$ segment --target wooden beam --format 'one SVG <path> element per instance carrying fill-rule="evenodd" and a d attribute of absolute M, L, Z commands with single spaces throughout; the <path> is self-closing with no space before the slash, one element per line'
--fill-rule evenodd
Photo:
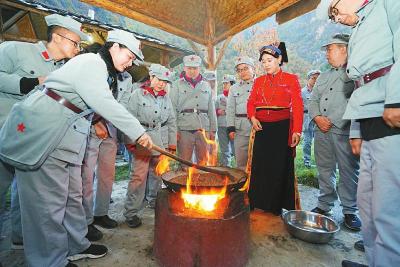
<path fill-rule="evenodd" d="M 147 16 L 134 10 L 128 9 L 125 5 L 119 4 L 115 2 L 100 0 L 83 0 L 81 1 L 95 6 L 97 6 L 133 19 L 141 22 L 148 25 L 164 30 L 168 32 L 182 37 L 187 38 L 199 43 L 204 44 L 206 43 L 204 39 L 180 29 L 175 26 L 160 20 L 156 17 Z"/>
<path fill-rule="evenodd" d="M 215 46 L 210 43 L 207 47 L 207 52 L 208 64 L 207 69 L 210 70 L 215 70 L 215 64 L 216 50 Z"/>
<path fill-rule="evenodd" d="M 3 24 L 3 29 L 4 33 L 6 31 L 15 24 L 27 14 L 28 14 L 28 11 L 20 10 L 15 15 L 5 22 Z"/>
<path fill-rule="evenodd" d="M 232 39 L 233 36 L 229 36 L 225 41 L 223 45 L 218 54 L 217 61 L 216 59 L 215 65 L 215 69 L 216 69 L 221 61 L 226 49 L 228 45 Z"/>
<path fill-rule="evenodd" d="M 298 2 L 293 5 L 286 8 L 280 11 L 276 14 L 276 20 L 278 24 L 282 24 L 295 18 L 300 16 L 313 10 L 317 7 L 320 2 L 320 0 L 303 0 L 299 2 Z"/>
<path fill-rule="evenodd" d="M 0 5 L 0 42 L 3 42 L 4 40 L 4 35 L 3 37 L 4 33 L 3 28 L 3 24 L 2 9 Z"/>
<path fill-rule="evenodd" d="M 276 13 L 283 9 L 296 3 L 301 0 L 283 0 L 273 1 L 271 0 L 266 2 L 265 8 L 263 8 L 257 12 L 254 13 L 246 19 L 240 22 L 233 27 L 216 37 L 213 41 L 214 44 L 218 44 L 220 42 L 224 40 L 229 36 L 234 35 L 239 32 L 255 24 Z"/>

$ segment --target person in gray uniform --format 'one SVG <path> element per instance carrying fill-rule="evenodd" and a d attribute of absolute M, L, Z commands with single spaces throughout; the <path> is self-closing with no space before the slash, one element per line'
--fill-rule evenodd
<path fill-rule="evenodd" d="M 400 65 L 398 61 L 400 53 L 400 1 L 394 0 L 323 0 L 318 8 L 322 17 L 330 17 L 332 21 L 346 25 L 351 26 L 351 36 L 348 47 L 349 55 L 347 67 L 347 73 L 350 78 L 355 81 L 356 89 L 349 100 L 343 119 L 352 119 L 350 135 L 353 153 L 360 154 L 360 170 L 357 201 L 362 221 L 362 233 L 367 261 L 370 267 L 385 266 L 400 266 L 400 214 L 397 207 L 400 202 L 400 149 Z M 343 261 L 341 266 L 366 266 L 354 262 Z"/>
<path fill-rule="evenodd" d="M 117 149 L 117 129 L 109 122 L 101 118 L 96 124 L 92 125 L 84 160 L 82 168 L 83 196 L 83 205 L 85 210 L 88 227 L 88 231 L 87 238 L 91 241 L 95 241 L 100 240 L 103 236 L 102 232 L 95 227 L 95 224 L 107 229 L 111 229 L 117 227 L 118 223 L 109 217 L 108 213 L 113 184 L 115 177 L 115 165 Z M 132 93 L 132 76 L 126 71 L 117 75 L 117 101 L 123 104 L 127 102 L 128 95 Z M 96 186 L 93 185 L 96 181 Z"/>
<path fill-rule="evenodd" d="M 206 165 L 208 160 L 208 147 L 206 138 L 214 140 L 217 125 L 216 120 L 215 106 L 211 89 L 208 83 L 203 78 L 200 72 L 201 58 L 196 55 L 190 55 L 183 58 L 184 66 L 184 71 L 179 79 L 172 84 L 170 92 L 170 97 L 176 113 L 178 135 L 177 150 L 181 157 L 187 160 L 191 160 L 193 152 L 194 151 L 197 163 Z"/>
<path fill-rule="evenodd" d="M 252 126 L 247 117 L 247 101 L 251 91 L 255 77 L 254 62 L 251 58 L 243 56 L 244 57 L 238 57 L 235 61 L 235 69 L 240 78 L 240 81 L 231 87 L 228 95 L 227 108 L 226 113 L 227 127 L 230 139 L 234 141 L 236 165 L 239 169 L 245 170 L 247 164 L 249 139 Z"/>
<path fill-rule="evenodd" d="M 303 119 L 303 160 L 304 164 L 307 168 L 311 168 L 311 152 L 312 142 L 314 138 L 314 134 L 315 124 L 309 115 L 308 110 L 308 102 L 311 96 L 312 91 L 314 86 L 317 79 L 320 74 L 320 70 L 312 70 L 307 73 L 307 85 L 302 89 L 303 109 L 304 114 Z"/>
<path fill-rule="evenodd" d="M 227 99 L 231 86 L 235 84 L 235 77 L 232 75 L 224 75 L 223 80 L 223 93 L 218 95 L 216 101 L 216 105 L 215 103 L 217 117 L 218 129 L 217 133 L 218 135 L 218 143 L 220 151 L 221 158 L 220 158 L 219 162 L 221 166 L 230 166 L 231 158 L 234 153 L 234 148 L 233 141 L 229 137 L 227 129 L 226 114 Z"/>
<path fill-rule="evenodd" d="M 38 85 L 42 83 L 48 74 L 63 65 L 65 59 L 71 58 L 78 54 L 80 49 L 79 42 L 85 36 L 80 31 L 81 23 L 70 18 L 55 14 L 44 17 L 48 28 L 48 38 L 47 42 L 30 43 L 9 41 L 0 44 L 0 128 L 2 127 L 13 105 L 21 100 Z M 11 208 L 12 232 L 11 239 L 13 249 L 23 249 L 23 241 L 18 192 L 16 182 L 12 188 Z M 5 210 L 5 198 L 13 179 L 15 171 L 13 167 L 0 161 L 0 228 L 4 220 Z"/>
<path fill-rule="evenodd" d="M 176 151 L 176 122 L 174 109 L 165 88 L 171 76 L 170 70 L 160 65 L 159 65 L 150 69 L 150 80 L 142 85 L 139 89 L 134 91 L 127 105 L 128 111 L 138 119 L 156 145 L 162 148 Z M 131 145 L 133 140 L 127 139 L 127 145 L 133 153 L 134 157 L 132 162 L 133 170 L 128 186 L 126 198 L 124 215 L 128 226 L 132 228 L 136 228 L 142 224 L 140 216 L 140 212 L 143 208 L 145 197 L 147 177 L 153 176 L 152 178 L 161 181 L 160 177 L 156 177 L 155 168 L 159 160 L 160 153 L 156 152 L 150 152 L 142 147 L 137 145 Z"/>
<path fill-rule="evenodd" d="M 152 141 L 138 121 L 120 104 L 115 99 L 111 91 L 116 91 L 117 79 L 117 72 L 122 72 L 132 65 L 133 60 L 143 60 L 139 42 L 132 33 L 119 30 L 109 32 L 108 41 L 100 50 L 98 54 L 89 53 L 77 56 L 71 59 L 62 67 L 48 75 L 44 83 L 44 89 L 35 91 L 22 101 L 14 105 L 0 132 L 0 159 L 16 167 L 16 174 L 20 195 L 20 200 L 26 262 L 30 266 L 72 266 L 67 262 L 84 258 L 98 258 L 107 254 L 107 248 L 102 245 L 91 244 L 86 238 L 87 230 L 86 218 L 82 204 L 82 187 L 81 168 L 91 124 L 91 113 L 94 111 L 141 145 L 150 149 L 152 145 Z"/>
<path fill-rule="evenodd" d="M 321 48 L 326 50 L 326 57 L 332 68 L 324 73 L 321 73 L 314 87 L 308 106 L 310 115 L 316 124 L 314 150 L 315 158 L 318 171 L 318 178 L 320 193 L 318 199 L 318 206 L 311 211 L 326 215 L 330 213 L 335 201 L 339 197 L 343 208 L 344 220 L 344 224 L 348 229 L 359 231 L 361 226 L 361 222 L 357 215 L 358 210 L 356 202 L 357 194 L 357 187 L 359 171 L 359 158 L 352 153 L 349 141 L 350 121 L 342 118 L 348 101 L 354 89 L 354 84 L 352 80 L 348 78 L 345 68 L 347 61 L 347 46 L 349 38 L 349 34 L 335 34 L 328 43 Z M 340 178 L 338 186 L 338 193 L 336 190 L 336 169 L 338 166 Z"/>

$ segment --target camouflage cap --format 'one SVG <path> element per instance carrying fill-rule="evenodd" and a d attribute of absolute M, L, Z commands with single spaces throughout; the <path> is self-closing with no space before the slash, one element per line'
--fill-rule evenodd
<path fill-rule="evenodd" d="M 76 34 L 80 37 L 81 41 L 85 41 L 88 40 L 88 36 L 84 33 L 81 30 L 82 24 L 79 22 L 70 17 L 57 14 L 54 14 L 46 16 L 45 17 L 46 24 L 50 27 L 51 26 L 57 26 L 62 27 Z"/>

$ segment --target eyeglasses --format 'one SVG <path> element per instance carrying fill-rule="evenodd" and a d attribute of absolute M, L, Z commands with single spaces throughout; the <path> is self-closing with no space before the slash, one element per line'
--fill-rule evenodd
<path fill-rule="evenodd" d="M 335 19 L 335 17 L 339 14 L 339 10 L 336 8 L 337 4 L 342 0 L 338 0 L 334 5 L 329 8 L 328 16 L 331 21 L 336 22 Z"/>
<path fill-rule="evenodd" d="M 237 68 L 236 71 L 238 73 L 244 72 L 249 70 L 249 66 L 248 68 L 247 66 L 242 68 Z"/>
<path fill-rule="evenodd" d="M 57 33 L 56 34 L 72 42 L 75 48 L 76 48 L 81 51 L 82 47 L 81 49 L 81 45 L 80 43 L 73 40 L 65 36 L 61 35 Z"/>

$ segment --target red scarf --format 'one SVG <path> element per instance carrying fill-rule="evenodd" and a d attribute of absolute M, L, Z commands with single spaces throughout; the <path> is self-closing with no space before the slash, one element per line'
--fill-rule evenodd
<path fill-rule="evenodd" d="M 201 74 L 199 74 L 195 79 L 189 78 L 185 73 L 181 73 L 183 74 L 183 78 L 194 88 L 195 88 L 197 84 L 203 80 L 203 78 Z"/>
<path fill-rule="evenodd" d="M 159 96 L 164 96 L 166 95 L 166 91 L 164 90 L 159 91 L 156 96 L 156 94 L 155 91 L 150 86 L 150 81 L 148 80 L 144 82 L 140 87 L 144 90 L 145 90 L 145 95 L 147 91 L 149 93 L 152 95 L 156 98 Z"/>

